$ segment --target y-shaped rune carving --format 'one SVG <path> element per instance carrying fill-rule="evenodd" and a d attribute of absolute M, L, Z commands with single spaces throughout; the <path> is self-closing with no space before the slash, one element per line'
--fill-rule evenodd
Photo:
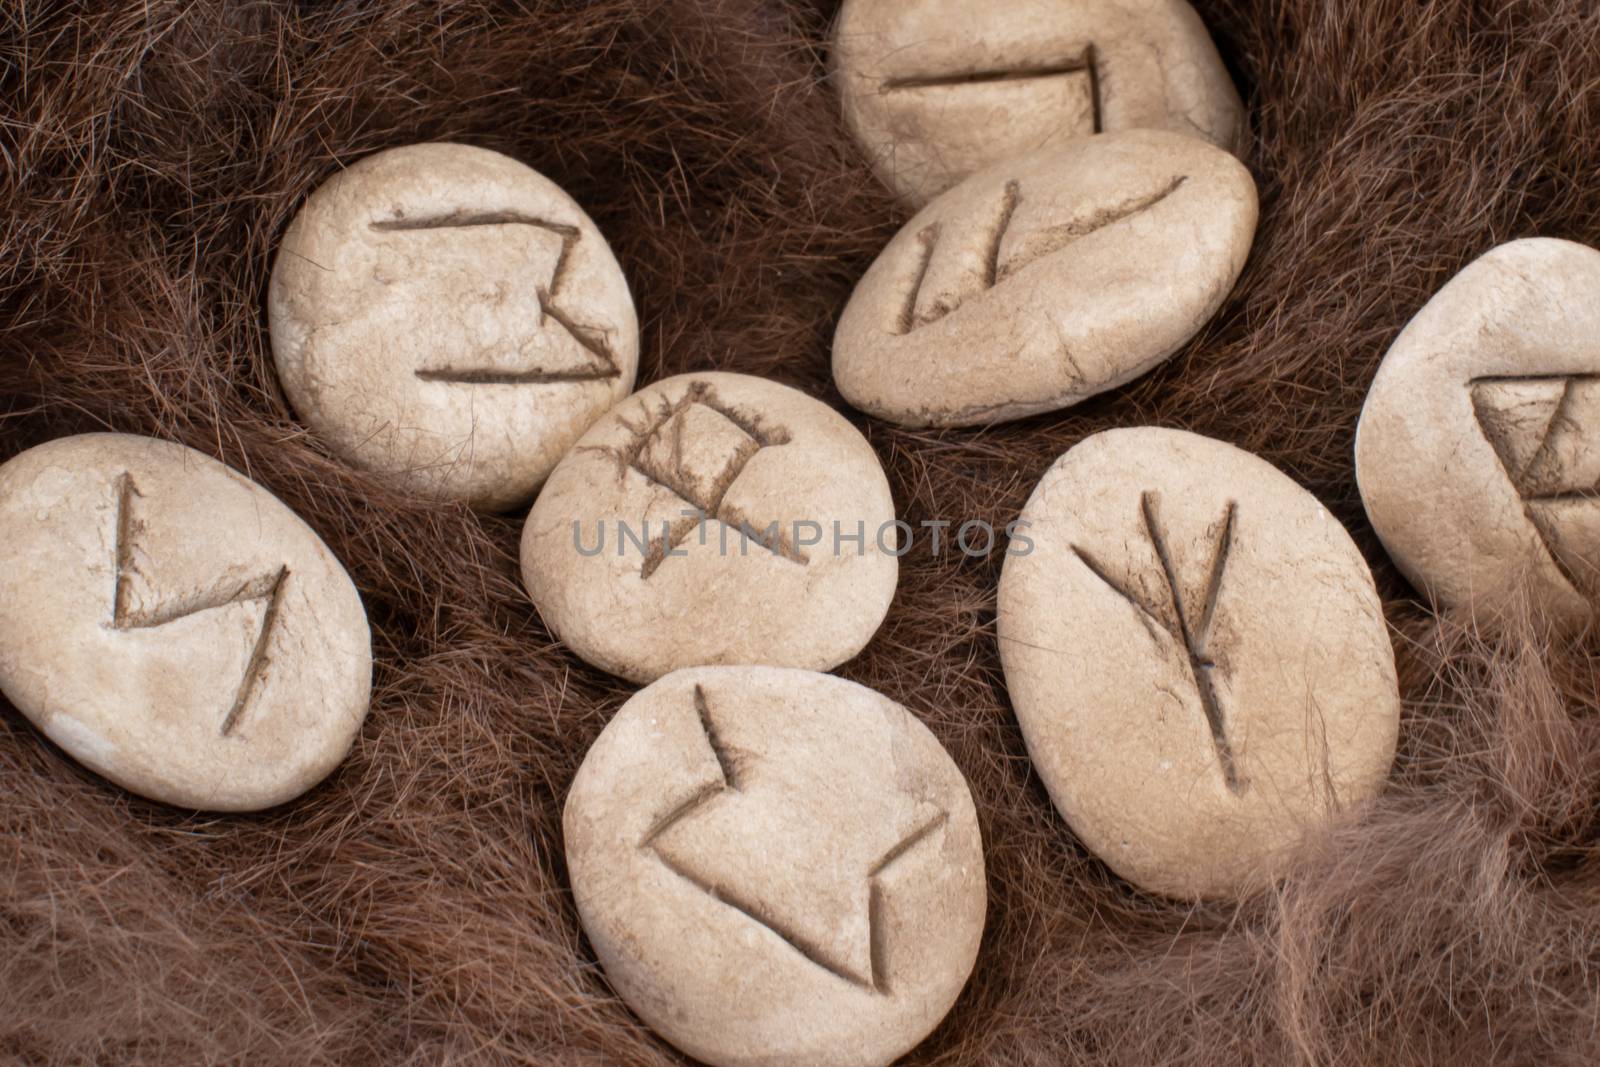
<path fill-rule="evenodd" d="M 660 400 L 643 425 L 627 424 L 634 438 L 621 450 L 609 449 L 625 472 L 630 470 L 679 497 L 695 514 L 680 516 L 671 523 L 666 537 L 652 542 L 641 567 L 641 576 L 647 579 L 704 520 L 715 519 L 737 529 L 777 555 L 804 566 L 810 561 L 785 536 L 780 524 L 768 524 L 766 537 L 750 519 L 727 502 L 729 490 L 759 450 L 789 443 L 789 432 L 781 428 L 770 429 L 719 401 L 710 383 L 695 381 L 677 401 Z"/>
<path fill-rule="evenodd" d="M 1009 256 L 1004 255 L 1004 243 L 1024 194 L 1019 181 L 1008 181 L 996 206 L 993 224 L 985 235 L 982 253 L 983 274 L 972 287 L 979 293 L 993 289 L 1036 260 L 1058 252 L 1074 242 L 1105 227 L 1152 209 L 1175 192 L 1188 178 L 1179 175 L 1154 192 L 1144 194 L 1066 222 L 1027 231 Z M 911 284 L 899 312 L 894 332 L 904 335 L 944 318 L 976 294 L 967 292 L 945 292 L 929 298 L 924 291 L 939 248 L 943 226 L 937 220 L 916 233 L 917 258 Z"/>
<path fill-rule="evenodd" d="M 1510 375 L 1478 377 L 1469 383 L 1474 412 L 1482 431 L 1523 502 L 1524 512 L 1559 571 L 1581 594 L 1592 595 L 1597 582 L 1583 551 L 1569 551 L 1562 541 L 1564 527 L 1592 525 L 1596 517 L 1593 505 L 1600 503 L 1600 375 Z M 1574 509 L 1582 509 L 1589 519 L 1586 524 Z"/>
<path fill-rule="evenodd" d="M 730 879 L 700 872 L 692 859 L 676 857 L 663 841 L 677 828 L 708 811 L 717 801 L 737 799 L 746 793 L 739 763 L 718 732 L 704 687 L 697 685 L 694 690 L 695 710 L 711 756 L 719 769 L 719 776 L 667 810 L 649 828 L 637 847 L 652 854 L 664 867 L 707 896 L 771 932 L 810 963 L 832 975 L 874 994 L 891 993 L 884 876 L 945 825 L 949 814 L 942 810 L 888 847 L 862 872 L 866 885 L 868 967 L 864 972 L 759 903 L 756 894 L 743 892 Z M 745 872 L 756 877 L 786 877 L 799 872 Z"/>
<path fill-rule="evenodd" d="M 444 367 L 419 369 L 415 373 L 420 380 L 469 384 L 540 384 L 602 380 L 616 377 L 621 373 L 616 358 L 607 345 L 603 332 L 580 324 L 555 301 L 565 277 L 571 254 L 581 237 L 579 227 L 516 212 L 457 213 L 424 218 L 383 220 L 370 223 L 371 229 L 382 232 L 408 232 L 486 226 L 529 226 L 556 235 L 561 241 L 548 282 L 535 288 L 540 311 L 539 327 L 543 328 L 547 318 L 567 333 L 589 356 L 588 363 L 569 367 L 535 367 L 513 371 L 484 367 Z"/>
<path fill-rule="evenodd" d="M 220 721 L 220 732 L 224 735 L 231 733 L 248 704 L 268 661 L 268 650 L 290 573 L 286 566 L 263 572 L 243 581 L 224 581 L 212 587 L 169 598 L 150 607 L 134 607 L 132 581 L 135 572 L 135 540 L 140 528 L 133 514 L 133 502 L 140 494 L 129 472 L 117 478 L 116 543 L 114 551 L 115 580 L 111 628 L 124 631 L 159 628 L 203 611 L 251 601 L 262 601 L 265 605 L 246 669 Z"/>
<path fill-rule="evenodd" d="M 1148 491 L 1141 493 L 1140 508 L 1143 527 L 1161 567 L 1166 596 L 1160 600 L 1146 599 L 1140 583 L 1114 580 L 1107 568 L 1081 546 L 1073 545 L 1071 550 L 1095 577 L 1126 599 L 1139 613 L 1140 619 L 1159 643 L 1163 634 L 1181 644 L 1214 744 L 1221 771 L 1230 790 L 1241 793 L 1247 784 L 1240 776 L 1213 676 L 1218 666 L 1207 649 L 1223 580 L 1235 534 L 1237 503 L 1228 502 L 1212 551 L 1201 604 L 1187 603 L 1165 532 L 1158 519 L 1159 496 Z"/>

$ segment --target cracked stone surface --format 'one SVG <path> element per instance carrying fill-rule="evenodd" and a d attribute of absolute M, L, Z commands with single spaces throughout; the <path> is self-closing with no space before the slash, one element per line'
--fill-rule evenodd
<path fill-rule="evenodd" d="M 1245 266 L 1259 214 L 1253 178 L 1235 158 L 1194 138 L 1157 131 L 1134 131 L 1082 140 L 1003 163 L 971 177 L 924 208 L 894 237 L 860 280 L 839 322 L 833 341 L 833 375 L 847 401 L 872 415 L 907 426 L 976 426 L 1064 408 L 1139 376 L 1172 355 L 1212 318 Z"/>
<path fill-rule="evenodd" d="M 885 185 L 916 208 L 965 178 L 998 162 L 1101 133 L 1135 129 L 1163 129 L 1198 137 L 1234 154 L 1242 151 L 1248 129 L 1241 101 L 1200 17 L 1185 0 L 1018 0 L 975 6 L 968 0 L 846 0 L 836 25 L 832 64 L 846 122 Z"/>
<path fill-rule="evenodd" d="M 367 712 L 371 679 L 370 636 L 361 599 L 342 566 L 310 528 L 266 490 L 208 456 L 174 443 L 131 435 L 95 434 L 57 439 L 29 450 L 0 466 L 0 657 L 0 689 L 38 727 L 79 762 L 134 793 L 176 805 L 214 811 L 252 811 L 287 801 L 318 783 L 345 757 Z"/>
<path fill-rule="evenodd" d="M 1388 775 L 1397 742 L 1400 703 L 1392 647 L 1369 569 L 1343 527 L 1315 498 L 1263 460 L 1224 443 L 1177 430 L 1134 428 L 1097 433 L 1068 452 L 1047 471 L 1020 515 L 1035 550 L 1005 559 L 998 596 L 998 635 L 1006 681 L 1031 757 L 1053 800 L 1080 840 L 1121 876 L 1151 891 L 1182 898 L 1240 897 L 1270 884 L 1286 854 L 1319 822 L 1378 793 Z"/>
<path fill-rule="evenodd" d="M 546 625 L 583 660 L 631 680 L 647 682 L 680 667 L 708 664 L 766 664 L 824 670 L 850 659 L 866 645 L 886 615 L 898 577 L 893 503 L 886 477 L 870 445 L 840 414 L 794 389 L 744 374 L 702 373 L 670 377 L 638 391 L 596 423 L 552 474 L 527 518 L 520 547 L 524 582 Z M 834 541 L 834 523 L 848 538 L 862 532 L 864 542 Z"/>
<path fill-rule="evenodd" d="M 590 749 L 568 795 L 563 819 L 567 861 L 579 917 L 612 986 L 653 1030 L 691 1056 L 714 1067 L 883 1067 L 914 1046 L 946 1015 L 975 964 L 986 912 L 984 862 L 976 814 L 965 779 L 932 734 L 904 708 L 866 688 L 828 675 L 771 667 L 720 667 L 675 671 L 638 693 L 620 709 Z"/>
<path fill-rule="evenodd" d="M 638 360 L 638 325 L 625 279 L 602 235 L 570 195 L 530 168 L 502 154 L 461 144 L 429 143 L 391 149 L 368 157 L 331 177 L 311 195 L 284 235 L 267 296 L 271 342 L 281 384 L 300 418 L 348 463 L 380 473 L 420 495 L 501 511 L 525 503 L 583 430 L 632 389 Z"/>
<path fill-rule="evenodd" d="M 1467 266 L 1425 305 L 1399 335 L 1378 369 L 1362 413 L 1355 450 L 1357 479 L 1369 519 L 1391 556 L 1417 588 L 1446 606 L 1469 610 L 1485 622 L 1528 601 L 1562 623 L 1575 626 L 1589 622 L 1600 599 L 1600 251 L 1566 241 L 1538 238 L 1502 244 Z"/>

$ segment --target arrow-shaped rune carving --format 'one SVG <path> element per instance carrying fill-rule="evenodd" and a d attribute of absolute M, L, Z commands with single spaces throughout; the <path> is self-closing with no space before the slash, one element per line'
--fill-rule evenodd
<path fill-rule="evenodd" d="M 674 829 L 709 812 L 718 800 L 731 800 L 747 795 L 747 783 L 734 754 L 718 732 L 704 688 L 698 685 L 694 688 L 694 706 L 707 746 L 720 775 L 657 818 L 640 841 L 638 849 L 649 853 L 672 873 L 712 899 L 772 933 L 811 964 L 872 994 L 888 995 L 891 991 L 884 877 L 910 853 L 934 836 L 948 821 L 948 812 L 940 811 L 886 848 L 861 872 L 866 881 L 867 935 L 866 972 L 757 901 L 758 895 L 741 891 L 731 878 L 702 872 L 692 859 L 678 857 L 665 841 Z"/>
<path fill-rule="evenodd" d="M 1181 645 L 1211 734 L 1221 770 L 1229 789 L 1237 794 L 1246 788 L 1227 731 L 1227 722 L 1212 676 L 1219 666 L 1207 650 L 1223 580 L 1235 535 L 1237 503 L 1228 502 L 1212 549 L 1202 597 L 1198 605 L 1187 602 L 1167 537 L 1159 521 L 1159 496 L 1147 490 L 1140 495 L 1141 524 L 1160 564 L 1164 598 L 1148 598 L 1141 582 L 1119 582 L 1088 550 L 1073 544 L 1072 551 L 1092 574 L 1131 604 L 1154 639 L 1160 642 L 1163 636 Z"/>
<path fill-rule="evenodd" d="M 279 614 L 290 571 L 286 566 L 262 572 L 242 582 L 225 580 L 212 587 L 169 598 L 152 606 L 133 606 L 132 580 L 136 572 L 134 543 L 140 528 L 133 513 L 134 500 L 141 495 L 129 472 L 117 478 L 116 542 L 114 552 L 115 581 L 111 627 L 119 631 L 155 629 L 207 610 L 254 601 L 264 602 L 264 608 L 245 671 L 222 718 L 219 731 L 225 736 L 231 733 L 248 704 L 269 661 L 268 647 Z"/>

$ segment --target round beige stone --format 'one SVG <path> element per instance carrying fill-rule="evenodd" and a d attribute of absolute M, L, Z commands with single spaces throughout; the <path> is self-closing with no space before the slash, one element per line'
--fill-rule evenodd
<path fill-rule="evenodd" d="M 1079 839 L 1121 876 L 1149 890 L 1185 899 L 1242 895 L 1271 883 L 1293 845 L 1331 815 L 1379 792 L 1395 755 L 1400 704 L 1392 648 L 1369 569 L 1344 529 L 1311 495 L 1263 460 L 1224 443 L 1176 430 L 1137 428 L 1097 433 L 1066 453 L 1043 477 L 1021 514 L 1034 550 L 1005 559 L 999 590 L 998 633 L 1007 685 L 1033 761 L 1053 800 Z"/>
<path fill-rule="evenodd" d="M 525 503 L 585 428 L 632 389 L 638 358 L 638 325 L 625 279 L 604 238 L 571 197 L 531 168 L 495 152 L 459 144 L 428 143 L 387 150 L 361 160 L 317 188 L 288 228 L 273 271 L 268 300 L 271 341 L 281 383 L 297 413 L 345 462 L 389 476 L 413 493 L 496 511 Z"/>
<path fill-rule="evenodd" d="M 265 489 L 200 452 L 169 442 L 129 435 L 93 434 L 57 439 L 24 452 L 0 467 L 0 646 L 0 690 L 43 732 L 82 764 L 135 793 L 174 805 L 214 811 L 250 811 L 285 802 L 317 784 L 345 757 L 367 712 L 371 677 L 370 636 L 360 597 L 342 567 L 311 529 Z"/>
<path fill-rule="evenodd" d="M 1185 0 L 1016 0 L 976 6 L 969 0 L 846 0 L 837 22 L 833 66 L 847 124 L 885 185 L 915 208 L 969 176 L 997 163 L 1098 134 L 1133 129 L 1163 129 L 1198 137 L 1232 153 L 1242 150 L 1247 126 L 1241 101 L 1199 16 Z"/>
<path fill-rule="evenodd" d="M 932 734 L 903 707 L 862 686 L 823 674 L 769 667 L 721 667 L 676 671 L 630 698 L 596 740 L 573 783 L 563 815 L 568 866 L 580 918 L 613 987 L 648 1025 L 683 1052 L 713 1067 L 882 1067 L 919 1043 L 947 1013 L 974 967 L 986 911 L 984 861 L 975 810 L 965 779 Z"/>
<path fill-rule="evenodd" d="M 997 165 L 966 180 L 923 209 L 895 236 L 859 282 L 838 324 L 833 343 L 833 373 L 840 391 L 856 408 L 906 426 L 975 426 L 1063 408 L 1136 377 L 1173 355 L 1214 315 L 1245 265 L 1258 219 L 1253 178 L 1235 158 L 1194 138 L 1157 131 L 1135 131 L 1088 139 Z"/>
<path fill-rule="evenodd" d="M 1362 414 L 1355 449 L 1357 478 L 1369 519 L 1390 554 L 1415 585 L 1446 606 L 1460 606 L 1488 619 L 1527 599 L 1569 625 L 1589 621 L 1600 598 L 1600 251 L 1555 239 L 1527 239 L 1500 246 L 1475 261 L 1441 289 L 1403 330 L 1378 369 Z"/>
<path fill-rule="evenodd" d="M 682 666 L 753 663 L 826 670 L 858 654 L 881 624 L 894 594 L 898 570 L 893 504 L 883 470 L 867 441 L 838 412 L 794 389 L 755 377 L 701 372 L 664 379 L 630 397 L 597 423 L 552 474 L 528 517 L 521 548 L 523 580 L 546 625 L 584 660 L 613 673 L 644 683 Z"/>

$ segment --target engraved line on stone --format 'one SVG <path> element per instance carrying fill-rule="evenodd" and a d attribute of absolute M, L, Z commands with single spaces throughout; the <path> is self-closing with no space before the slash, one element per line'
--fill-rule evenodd
<path fill-rule="evenodd" d="M 422 381 L 464 384 L 548 384 L 602 380 L 616 376 L 614 371 L 587 370 L 553 371 L 534 369 L 526 371 L 499 371 L 487 368 L 455 370 L 445 368 L 418 370 L 415 376 Z"/>
<path fill-rule="evenodd" d="M 1486 398 L 1483 386 L 1491 386 L 1509 382 L 1540 384 L 1561 379 L 1538 377 L 1518 377 L 1514 378 L 1473 379 L 1468 382 L 1469 397 L 1480 431 L 1496 455 L 1497 459 L 1520 496 L 1523 492 L 1523 480 L 1528 464 L 1512 469 L 1516 459 L 1516 447 L 1512 436 L 1501 422 L 1500 413 L 1492 407 Z M 1550 428 L 1548 420 L 1541 434 L 1548 435 Z"/>
<path fill-rule="evenodd" d="M 244 710 L 269 660 L 268 651 L 269 641 L 279 613 L 289 571 L 286 566 L 281 567 L 272 586 L 260 629 L 235 699 L 221 726 L 221 732 L 225 737 L 230 733 Z"/>
<path fill-rule="evenodd" d="M 999 263 L 1002 243 L 1009 227 L 1020 199 L 1020 186 L 1017 180 L 1009 180 L 1005 187 L 998 224 L 995 228 L 986 260 L 985 286 L 990 289 L 997 284 L 999 273 Z"/>
<path fill-rule="evenodd" d="M 1560 504 L 1594 502 L 1600 499 L 1600 487 L 1585 489 L 1567 490 L 1534 496 L 1527 498 L 1529 503 L 1543 503 Z"/>
<path fill-rule="evenodd" d="M 555 322 L 572 337 L 574 341 L 602 362 L 606 371 L 598 377 L 614 377 L 620 373 L 615 357 L 604 343 L 604 338 L 591 328 L 579 323 L 553 302 L 550 291 L 539 289 L 537 294 L 542 314 Z"/>
<path fill-rule="evenodd" d="M 122 628 L 124 619 L 129 615 L 128 600 L 129 593 L 128 578 L 133 566 L 132 553 L 132 498 L 137 491 L 130 473 L 125 472 L 117 478 L 117 496 L 116 543 L 114 551 L 115 580 L 113 603 L 113 627 Z"/>
<path fill-rule="evenodd" d="M 703 687 L 697 684 L 694 689 L 694 702 L 701 727 L 707 742 L 716 760 L 727 788 L 734 791 L 740 791 L 740 785 L 732 758 L 723 743 L 712 719 L 708 702 Z"/>
<path fill-rule="evenodd" d="M 1071 549 L 1087 569 L 1098 579 L 1132 605 L 1154 641 L 1160 646 L 1163 633 L 1179 641 L 1181 636 L 1173 633 L 1168 623 L 1157 615 L 1141 600 L 1113 580 L 1106 569 L 1085 550 L 1074 544 Z"/>
<path fill-rule="evenodd" d="M 1588 598 L 1584 585 L 1580 584 L 1580 576 L 1578 572 L 1556 547 L 1560 544 L 1554 522 L 1534 509 L 1532 501 L 1524 501 L 1524 514 L 1541 540 L 1552 562 L 1563 579 L 1581 596 Z M 1538 502 L 1546 502 L 1552 498 L 1540 498 Z M 1593 500 L 1593 497 L 1584 497 L 1585 500 Z"/>
<path fill-rule="evenodd" d="M 1093 133 L 1098 134 L 1104 132 L 1104 121 L 1100 63 L 1096 46 L 1092 43 L 1086 47 L 1085 58 L 1090 85 Z"/>
<path fill-rule="evenodd" d="M 753 922 L 765 928 L 813 965 L 853 985 L 876 992 L 872 984 L 829 959 L 819 945 L 769 915 L 765 915 L 752 901 L 742 898 L 729 889 L 704 879 L 674 862 L 657 850 L 656 855 L 665 868 L 717 902 L 740 913 Z"/>
<path fill-rule="evenodd" d="M 1091 43 L 1080 57 L 1061 62 L 1001 68 L 992 68 L 963 72 L 892 77 L 883 82 L 883 92 L 891 92 L 1053 78 L 1088 73 L 1092 83 L 1095 79 L 1095 47 Z"/>
<path fill-rule="evenodd" d="M 910 334 L 916 327 L 916 306 L 938 243 L 940 230 L 939 224 L 935 222 L 923 228 L 915 237 L 918 244 L 918 261 L 914 279 L 897 319 L 897 332 L 901 335 Z"/>
<path fill-rule="evenodd" d="M 885 892 L 879 879 L 884 872 L 948 821 L 948 812 L 940 811 L 938 815 L 908 835 L 884 854 L 869 872 L 868 922 L 869 926 L 869 959 L 871 970 L 871 986 L 878 993 L 887 995 L 890 991 L 887 955 L 887 921 L 883 914 L 886 903 Z"/>
<path fill-rule="evenodd" d="M 1046 235 L 1043 248 L 1033 251 L 1024 258 L 1020 257 L 1007 262 L 999 267 L 997 284 L 1037 260 L 1053 254 L 1082 238 L 1114 224 L 1152 209 L 1176 192 L 1188 179 L 1188 175 L 1179 175 L 1157 191 L 1093 213 L 1087 218 L 1049 227 L 1043 227 L 1039 232 Z"/>
<path fill-rule="evenodd" d="M 1237 507 L 1236 502 L 1229 502 L 1224 522 L 1208 572 L 1208 583 L 1201 611 L 1203 627 L 1193 624 L 1183 598 L 1175 567 L 1156 515 L 1157 496 L 1149 490 L 1141 493 L 1141 510 L 1147 534 L 1159 560 L 1170 592 L 1185 646 L 1188 661 L 1228 787 L 1237 794 L 1243 789 L 1227 734 L 1223 713 L 1215 690 L 1211 672 L 1217 666 L 1207 653 L 1206 646 L 1225 567 L 1232 547 Z"/>
<path fill-rule="evenodd" d="M 707 783 L 683 801 L 671 808 L 652 825 L 640 842 L 639 849 L 651 849 L 657 839 L 708 801 L 728 789 L 725 781 Z"/>
<path fill-rule="evenodd" d="M 875 877 L 869 882 L 868 893 L 869 959 L 871 973 L 871 986 L 874 991 L 883 995 L 889 994 L 888 971 L 887 921 L 884 912 L 887 903 L 885 891 Z"/>
<path fill-rule="evenodd" d="M 400 218 L 372 221 L 369 225 L 373 230 L 396 232 L 448 228 L 461 228 L 491 225 L 529 225 L 575 240 L 579 234 L 578 226 L 557 222 L 515 211 L 460 211 L 445 214 L 415 218 Z"/>
<path fill-rule="evenodd" d="M 129 471 L 117 478 L 116 544 L 114 549 L 115 583 L 113 599 L 112 629 L 124 631 L 158 628 L 203 611 L 258 600 L 267 601 L 243 676 L 221 724 L 220 732 L 225 736 L 231 732 L 250 701 L 270 659 L 268 652 L 290 572 L 286 564 L 274 572 L 255 576 L 229 590 L 225 587 L 178 596 L 147 610 L 135 611 L 131 606 L 131 577 L 134 569 L 132 501 L 139 493 Z"/>
<path fill-rule="evenodd" d="M 1600 380 L 1600 374 L 1588 373 L 1551 373 L 1549 374 L 1516 374 L 1482 375 L 1469 379 L 1468 385 L 1491 384 L 1509 382 L 1535 383 L 1553 381 L 1593 381 Z"/>

